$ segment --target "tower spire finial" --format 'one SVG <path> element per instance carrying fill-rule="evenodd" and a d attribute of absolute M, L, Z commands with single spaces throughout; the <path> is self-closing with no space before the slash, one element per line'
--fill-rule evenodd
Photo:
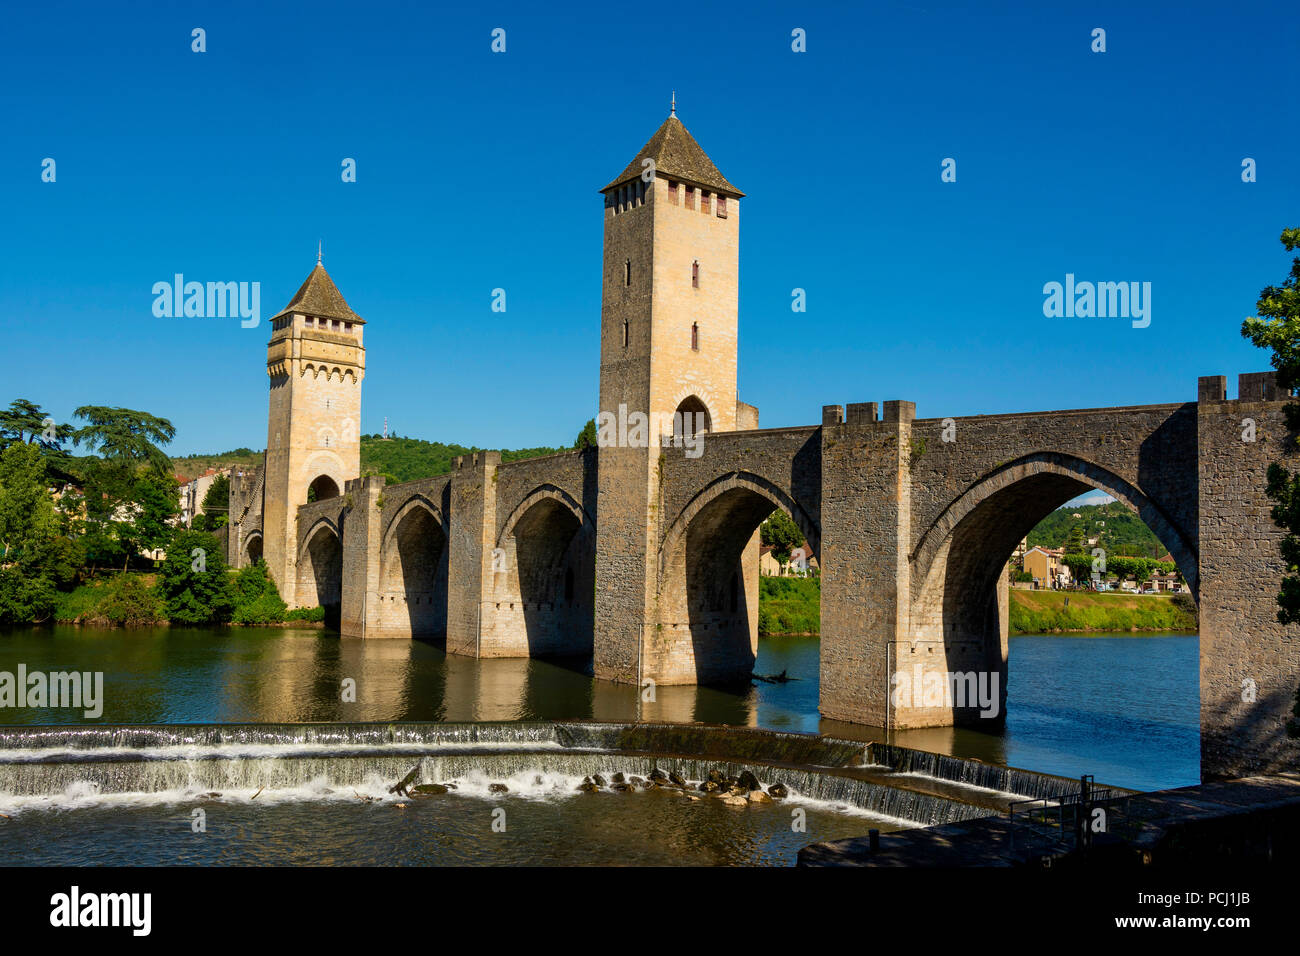
<path fill-rule="evenodd" d="M 318 265 L 322 265 L 322 252 L 323 244 L 321 240 L 318 240 Z"/>
<path fill-rule="evenodd" d="M 672 95 L 670 109 L 670 117 L 675 117 L 675 90 L 673 90 Z"/>

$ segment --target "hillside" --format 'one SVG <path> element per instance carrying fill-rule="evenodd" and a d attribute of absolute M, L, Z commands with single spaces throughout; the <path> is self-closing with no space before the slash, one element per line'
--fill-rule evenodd
<path fill-rule="evenodd" d="M 1118 501 L 1102 505 L 1088 505 L 1057 509 L 1030 531 L 1027 538 L 1028 546 L 1061 547 L 1077 527 L 1085 540 L 1099 536 L 1098 546 L 1110 554 L 1161 558 L 1169 551 L 1136 515 Z"/>
<path fill-rule="evenodd" d="M 363 474 L 385 475 L 391 484 L 450 472 L 454 457 L 480 451 L 484 449 L 409 438 L 391 438 L 386 440 L 377 435 L 366 435 L 361 438 L 361 469 Z M 241 448 L 226 453 L 196 455 L 173 458 L 173 472 L 192 479 L 209 469 L 230 466 L 256 467 L 262 463 L 263 452 Z M 567 449 L 543 447 L 501 451 L 502 461 L 507 462 L 553 454 Z"/>

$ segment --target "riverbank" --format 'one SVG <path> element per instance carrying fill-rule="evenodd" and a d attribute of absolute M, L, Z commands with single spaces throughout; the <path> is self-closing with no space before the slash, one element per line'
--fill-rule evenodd
<path fill-rule="evenodd" d="M 762 576 L 760 580 L 760 595 L 758 628 L 760 636 L 820 636 L 820 579 L 815 577 L 805 578 Z"/>
<path fill-rule="evenodd" d="M 1198 621 L 1195 604 L 1190 595 L 1144 595 L 1016 589 L 1009 591 L 1009 632 L 1013 635 L 1051 633 L 1174 631 L 1197 631 Z"/>

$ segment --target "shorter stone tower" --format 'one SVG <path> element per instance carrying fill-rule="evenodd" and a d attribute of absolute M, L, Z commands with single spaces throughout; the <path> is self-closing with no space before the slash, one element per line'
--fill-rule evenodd
<path fill-rule="evenodd" d="M 359 477 L 361 387 L 366 367 L 362 339 L 364 323 L 350 308 L 319 261 L 285 308 L 271 320 L 272 332 L 267 355 L 267 369 L 270 382 L 268 429 L 264 485 L 264 558 L 285 602 L 297 607 L 297 509 L 306 502 L 340 496 L 346 481 Z"/>

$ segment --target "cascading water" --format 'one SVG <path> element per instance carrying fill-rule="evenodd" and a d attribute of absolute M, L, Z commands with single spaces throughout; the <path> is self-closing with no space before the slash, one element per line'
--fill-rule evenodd
<path fill-rule="evenodd" d="M 733 779 L 747 770 L 766 786 L 779 782 L 789 789 L 789 801 L 876 818 L 896 826 L 924 826 L 969 819 L 993 813 L 987 799 L 965 799 L 958 788 L 937 791 L 907 780 L 912 775 L 1027 796 L 1050 796 L 1067 791 L 1070 781 L 910 750 L 811 735 L 705 725 L 507 722 L 483 723 L 196 725 L 0 728 L 0 814 L 42 809 L 184 803 L 208 800 L 273 803 L 286 801 L 399 800 L 388 789 L 415 769 L 411 784 L 450 783 L 456 797 L 502 797 L 488 788 L 502 782 L 514 798 L 569 799 L 579 795 L 578 784 L 596 774 L 646 777 L 657 768 L 697 783 L 716 770 Z M 883 776 L 868 772 L 875 764 L 889 769 Z"/>

